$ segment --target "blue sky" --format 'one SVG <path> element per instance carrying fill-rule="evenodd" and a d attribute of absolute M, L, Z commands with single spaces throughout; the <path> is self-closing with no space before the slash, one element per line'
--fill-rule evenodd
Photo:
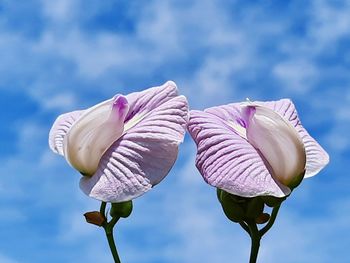
<path fill-rule="evenodd" d="M 79 174 L 69 167 L 63 159 L 49 151 L 47 143 L 48 132 L 55 118 L 61 113 L 93 105 L 116 94 L 140 90 L 172 80 L 176 82 L 181 93 L 187 96 L 192 109 L 201 109 L 230 102 L 241 101 L 248 97 L 252 100 L 270 100 L 288 97 L 295 102 L 303 124 L 330 154 L 331 162 L 320 174 L 305 181 L 284 204 L 273 229 L 264 237 L 260 255 L 261 262 L 290 263 L 301 262 L 345 262 L 350 241 L 350 181 L 347 169 L 350 159 L 350 1 L 332 0 L 259 1 L 183 0 L 172 1 L 152 0 L 145 1 L 79 0 L 32 0 L 22 1 L 0 0 L 0 120 L 2 124 L 0 131 L 0 263 L 82 262 L 112 262 L 102 230 L 85 223 L 82 213 L 99 208 L 99 203 L 86 197 L 78 188 Z M 122 259 L 128 263 L 150 262 L 154 263 L 248 262 L 249 239 L 239 226 L 227 222 L 216 200 L 215 189 L 205 184 L 194 166 L 195 146 L 187 134 L 175 167 L 164 181 L 148 193 L 134 201 L 134 211 L 131 217 L 116 226 L 116 238 Z"/>

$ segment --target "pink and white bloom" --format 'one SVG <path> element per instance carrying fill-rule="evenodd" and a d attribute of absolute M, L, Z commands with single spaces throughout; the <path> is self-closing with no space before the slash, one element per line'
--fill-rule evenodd
<path fill-rule="evenodd" d="M 54 123 L 49 133 L 49 145 L 54 152 L 64 156 L 69 164 L 84 175 L 80 181 L 80 186 L 84 193 L 96 199 L 107 202 L 119 202 L 131 200 L 143 194 L 157 184 L 167 175 L 177 158 L 179 144 L 183 141 L 188 115 L 188 104 L 186 98 L 178 95 L 177 87 L 174 82 L 169 81 L 162 86 L 150 88 L 141 92 L 132 93 L 125 96 L 117 95 L 110 99 L 85 110 L 74 111 L 59 116 Z"/>
<path fill-rule="evenodd" d="M 244 197 L 267 196 L 284 197 L 290 194 L 292 189 L 298 185 L 304 177 L 310 177 L 318 173 L 329 161 L 329 156 L 324 150 L 308 133 L 302 126 L 293 103 L 288 98 L 277 101 L 265 102 L 252 102 L 236 103 L 210 108 L 203 111 L 191 111 L 188 126 L 188 130 L 197 145 L 196 165 L 206 182 L 213 186 L 235 195 Z"/>

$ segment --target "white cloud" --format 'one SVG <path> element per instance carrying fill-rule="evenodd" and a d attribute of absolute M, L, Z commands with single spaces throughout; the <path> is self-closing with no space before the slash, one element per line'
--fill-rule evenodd
<path fill-rule="evenodd" d="M 93 240 L 96 233 L 97 226 L 91 225 L 85 222 L 85 217 L 84 219 L 83 213 L 79 212 L 81 209 L 73 211 L 69 211 L 68 209 L 64 212 L 62 208 L 61 218 L 61 222 L 60 231 L 58 234 L 57 238 L 59 242 L 66 243 L 74 243 L 78 242 L 82 240 Z M 102 227 L 98 230 L 103 232 Z M 94 210 L 98 210 L 97 206 Z M 88 209 L 85 210 L 88 212 Z"/>
<path fill-rule="evenodd" d="M 330 203 L 316 216 L 304 216 L 303 213 L 289 209 L 287 203 L 282 209 L 273 229 L 269 232 L 267 237 L 263 239 L 261 259 L 264 262 L 280 262 L 283 257 L 283 262 L 289 263 L 296 262 L 304 263 L 302 262 L 343 262 L 346 253 L 343 253 L 349 238 L 341 233 L 346 233 L 350 230 L 348 225 L 349 215 L 343 212 L 350 206 L 350 198 L 345 199 Z"/>
<path fill-rule="evenodd" d="M 19 263 L 19 262 L 6 256 L 0 252 L 0 262 L 3 263 Z"/>
<path fill-rule="evenodd" d="M 281 86 L 293 91 L 303 94 L 310 92 L 312 88 L 318 77 L 317 69 L 314 65 L 309 62 L 311 61 L 299 60 L 294 61 L 290 60 L 289 61 L 280 63 L 276 65 L 273 69 L 273 73 L 281 82 Z"/>
<path fill-rule="evenodd" d="M 313 20 L 311 24 L 312 26 L 310 29 L 310 34 L 313 39 L 315 45 L 311 48 L 322 49 L 328 49 L 342 38 L 350 36 L 349 32 L 350 22 L 349 12 L 350 10 L 350 1 L 347 0 L 343 1 L 334 2 L 332 1 L 322 0 L 320 1 L 313 1 L 313 10 L 312 14 Z M 335 51 L 334 48 L 328 51 Z"/>
<path fill-rule="evenodd" d="M 344 124 L 340 121 L 334 125 L 330 130 L 325 137 L 325 141 L 328 145 L 329 149 L 338 154 L 343 152 L 349 149 L 350 147 L 350 142 L 349 133 L 350 125 Z"/>
<path fill-rule="evenodd" d="M 55 109 L 56 110 L 70 110 L 74 108 L 78 103 L 78 101 L 76 97 L 73 93 L 68 92 L 64 92 L 59 94 L 55 94 L 50 96 L 46 95 L 43 99 L 43 94 L 39 94 L 37 95 L 32 93 L 40 93 L 35 91 L 31 93 L 33 94 L 33 96 L 37 97 L 40 102 L 41 100 L 42 104 L 42 106 L 44 110 L 51 110 Z"/>
<path fill-rule="evenodd" d="M 43 1 L 45 15 L 49 21 L 37 38 L 29 39 L 20 33 L 0 31 L 1 83 L 13 83 L 17 78 L 27 83 L 19 85 L 23 91 L 40 103 L 42 113 L 74 109 L 81 102 L 77 96 L 86 92 L 86 82 L 102 93 L 114 94 L 116 86 L 138 80 L 141 87 L 146 79 L 163 75 L 178 78 L 180 90 L 190 97 L 191 108 L 202 108 L 247 97 L 247 89 L 273 96 L 303 93 L 314 108 L 334 116 L 336 123 L 326 137 L 326 141 L 333 151 L 338 153 L 349 149 L 350 143 L 347 135 L 348 107 L 349 94 L 335 98 L 326 93 L 315 94 L 317 79 L 324 76 L 326 70 L 314 60 L 327 51 L 328 47 L 347 35 L 349 6 L 328 8 L 330 2 L 314 1 L 314 11 L 310 12 L 311 22 L 304 37 L 290 38 L 286 32 L 290 22 L 283 18 L 275 19 L 264 14 L 264 8 L 250 8 L 242 19 L 236 18 L 217 1 L 195 1 L 185 6 L 179 5 L 177 1 L 155 1 L 148 3 L 135 19 L 135 30 L 129 34 L 120 34 L 116 32 L 87 32 L 78 26 L 77 8 L 84 11 L 84 1 L 58 1 L 54 4 L 49 1 Z M 179 163 L 169 179 L 135 202 L 135 210 L 131 218 L 119 223 L 115 232 L 123 257 L 130 262 L 152 262 L 159 260 L 165 262 L 222 262 L 227 261 L 246 262 L 249 254 L 249 239 L 239 226 L 228 222 L 221 211 L 213 189 L 206 185 L 194 167 L 194 144 L 188 142 L 182 146 L 181 155 L 186 164 Z M 19 139 L 16 143 L 20 151 L 2 163 L 1 171 L 0 196 L 29 201 L 28 206 L 37 211 L 52 212 L 58 217 L 54 227 L 56 241 L 62 246 L 66 242 L 73 247 L 78 246 L 72 258 L 86 257 L 85 262 L 101 261 L 110 262 L 110 256 L 102 230 L 86 224 L 81 213 L 98 208 L 98 203 L 84 197 L 78 187 L 79 176 L 66 165 L 65 161 L 46 150 L 48 128 L 30 120 L 18 124 Z M 322 239 L 335 240 L 339 235 L 339 229 L 348 229 L 342 214 L 343 207 L 333 207 L 334 211 L 308 219 L 300 214 L 315 188 L 305 190 L 300 207 L 294 209 L 286 203 L 274 227 L 262 242 L 261 261 L 272 262 L 289 262 L 324 261 L 333 253 L 341 254 L 341 250 L 332 247 Z M 279 90 L 264 87 L 241 86 L 242 77 L 253 79 L 258 76 L 265 78 L 274 77 L 283 84 Z M 277 58 L 260 50 L 260 46 L 271 43 L 283 55 Z M 15 207 L 7 210 L 11 216 L 20 220 L 30 220 Z M 306 112 L 315 125 L 330 118 L 326 115 L 314 119 L 314 114 Z M 129 80 L 125 83 L 119 77 L 113 78 L 116 73 L 129 76 Z M 195 66 L 187 71 L 186 64 L 198 58 Z M 176 68 L 165 72 L 161 70 L 173 62 Z M 0 262 L 13 262 L 3 256 L 0 252 Z M 336 195 L 336 189 L 329 189 L 328 195 Z M 1 85 L 2 89 L 11 89 L 10 85 Z M 56 67 L 49 68 L 54 64 L 63 62 Z M 100 83 L 109 83 L 104 88 Z M 345 245 L 348 238 L 342 237 Z M 344 207 L 350 202 L 344 201 Z"/>
<path fill-rule="evenodd" d="M 44 14 L 48 17 L 47 18 L 52 20 L 55 22 L 61 22 L 59 23 L 65 22 L 73 18 L 74 17 L 74 13 L 78 8 L 77 1 L 73 0 L 58 0 L 54 1 L 46 0 L 41 0 Z"/>

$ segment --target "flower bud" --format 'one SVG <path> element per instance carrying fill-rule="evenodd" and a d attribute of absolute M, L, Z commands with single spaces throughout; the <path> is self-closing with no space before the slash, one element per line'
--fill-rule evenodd
<path fill-rule="evenodd" d="M 270 171 L 273 177 L 280 183 L 291 188 L 296 187 L 302 180 L 305 172 L 306 156 L 304 145 L 295 128 L 287 121 L 276 112 L 266 107 L 258 105 L 249 105 L 243 108 L 243 115 L 246 119 L 246 129 L 248 142 L 260 153 L 267 167 Z"/>
<path fill-rule="evenodd" d="M 118 217 L 127 218 L 131 214 L 133 207 L 132 201 L 130 200 L 131 201 L 127 201 L 119 203 L 112 203 L 111 205 L 111 209 L 110 213 L 111 217 Z"/>
<path fill-rule="evenodd" d="M 224 212 L 228 219 L 229 219 L 234 222 L 240 222 L 244 220 L 246 216 L 245 217 L 244 204 L 246 202 L 240 202 L 232 198 L 231 194 L 228 193 L 220 189 L 217 189 L 217 192 L 218 198 L 222 206 Z"/>
<path fill-rule="evenodd" d="M 264 203 L 260 197 L 255 197 L 251 199 L 250 199 L 247 204 L 246 215 L 249 218 L 255 219 L 256 218 L 263 212 L 264 208 Z"/>
<path fill-rule="evenodd" d="M 64 156 L 70 164 L 84 175 L 92 176 L 96 171 L 100 160 L 105 151 L 123 134 L 124 128 L 124 120 L 129 108 L 128 103 L 125 97 L 120 95 L 110 100 L 101 103 L 87 110 L 74 124 L 68 132 L 64 139 Z"/>

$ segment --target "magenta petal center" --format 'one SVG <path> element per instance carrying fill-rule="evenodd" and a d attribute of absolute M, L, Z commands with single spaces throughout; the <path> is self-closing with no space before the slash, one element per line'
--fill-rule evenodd
<path fill-rule="evenodd" d="M 128 103 L 125 97 L 120 94 L 112 99 L 101 103 L 87 110 L 70 129 L 65 138 L 64 145 L 64 155 L 69 163 L 83 174 L 88 175 L 93 175 L 96 171 L 100 160 L 105 151 L 123 134 L 124 128 L 124 120 L 129 108 Z"/>

